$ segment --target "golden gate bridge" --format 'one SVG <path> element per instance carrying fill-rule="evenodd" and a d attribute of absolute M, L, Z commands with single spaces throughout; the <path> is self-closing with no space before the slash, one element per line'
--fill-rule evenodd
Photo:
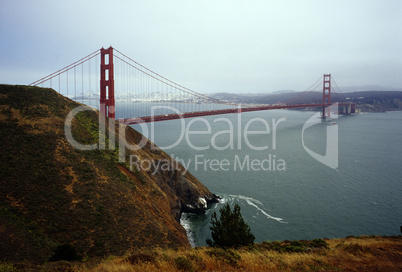
<path fill-rule="evenodd" d="M 292 99 L 271 105 L 253 104 L 240 104 L 214 98 L 190 89 L 172 81 L 149 69 L 114 48 L 110 47 L 106 49 L 102 48 L 57 71 L 30 84 L 34 86 L 48 87 L 56 89 L 59 93 L 74 100 L 96 108 L 107 117 L 117 119 L 124 124 L 135 124 L 205 116 L 247 112 L 280 109 L 311 108 L 319 108 L 322 112 L 321 116 L 324 120 L 330 117 L 331 95 L 332 89 L 331 74 L 325 74 L 306 90 L 296 95 Z M 297 100 L 307 95 L 322 85 L 322 103 L 296 104 Z M 352 114 L 356 112 L 356 104 L 351 102 L 337 102 L 339 113 Z M 150 111 L 152 107 L 158 111 Z"/>

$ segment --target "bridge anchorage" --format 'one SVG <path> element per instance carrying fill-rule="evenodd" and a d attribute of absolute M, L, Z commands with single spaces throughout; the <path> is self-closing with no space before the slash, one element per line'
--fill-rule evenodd
<path fill-rule="evenodd" d="M 297 104 L 293 102 L 308 94 L 318 88 L 321 81 L 321 78 L 308 89 L 289 100 L 272 105 L 260 104 L 249 105 L 232 103 L 207 96 L 176 83 L 145 67 L 122 53 L 116 49 L 111 47 L 99 50 L 29 85 L 42 86 L 46 84 L 50 87 L 58 87 L 58 92 L 77 101 L 99 109 L 103 115 L 126 124 L 135 124 L 205 116 L 268 110 L 281 109 L 312 108 L 322 108 L 321 118 L 325 121 L 331 119 L 331 102 L 332 78 L 331 74 L 324 74 L 322 81 L 322 102 L 318 102 L 306 104 Z M 356 114 L 356 104 L 349 102 L 337 102 L 337 114 Z M 100 72 L 94 72 L 90 67 L 100 67 Z M 100 54 L 100 65 L 98 58 Z"/>

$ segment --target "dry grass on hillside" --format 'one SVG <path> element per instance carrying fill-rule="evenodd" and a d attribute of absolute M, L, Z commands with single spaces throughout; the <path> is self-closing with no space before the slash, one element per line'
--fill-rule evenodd
<path fill-rule="evenodd" d="M 352 237 L 341 239 L 325 240 L 330 247 L 326 248 L 306 250 L 298 253 L 280 252 L 268 249 L 269 243 L 257 244 L 250 249 L 235 250 L 231 249 L 221 249 L 206 247 L 193 249 L 165 250 L 161 249 L 137 251 L 118 257 L 111 256 L 99 262 L 90 261 L 86 263 L 71 264 L 66 262 L 50 263 L 42 267 L 43 271 L 60 271 L 101 272 L 162 271 L 170 272 L 177 271 L 402 271 L 402 236 L 394 237 L 362 236 L 364 237 Z"/>

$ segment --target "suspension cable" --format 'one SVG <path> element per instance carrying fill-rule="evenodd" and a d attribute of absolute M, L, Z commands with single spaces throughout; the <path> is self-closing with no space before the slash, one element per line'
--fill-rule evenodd
<path fill-rule="evenodd" d="M 334 92 L 338 97 L 342 99 L 343 98 L 345 98 L 345 96 L 341 91 L 336 82 L 333 76 L 331 78 L 333 83 L 334 83 L 335 86 L 338 91 L 338 93 L 335 89 Z"/>
<path fill-rule="evenodd" d="M 96 50 L 96 51 L 77 61 L 57 71 L 29 84 L 29 86 L 36 86 L 46 81 L 59 75 L 64 72 L 69 70 L 89 60 L 100 54 L 100 50 Z"/>
<path fill-rule="evenodd" d="M 229 104 L 231 103 L 226 103 L 218 99 L 212 98 L 200 93 L 187 88 L 164 77 L 157 73 L 151 70 L 137 62 L 132 59 L 119 51 L 117 49 L 113 49 L 117 52 L 128 59 L 144 69 L 149 72 L 163 79 L 161 80 L 150 74 L 134 66 L 126 61 L 125 61 L 120 58 L 123 61 L 144 73 L 164 83 L 175 88 L 181 89 L 183 91 L 211 101 L 215 101 L 216 103 L 225 104 Z M 115 57 L 119 58 L 118 56 Z M 167 82 L 162 81 L 164 80 Z"/>
<path fill-rule="evenodd" d="M 292 102 L 301 98 L 311 93 L 314 89 L 318 87 L 318 85 L 322 83 L 322 80 L 323 76 L 321 76 L 317 81 L 300 94 L 299 96 L 291 98 L 283 102 L 284 103 L 286 104 Z"/>

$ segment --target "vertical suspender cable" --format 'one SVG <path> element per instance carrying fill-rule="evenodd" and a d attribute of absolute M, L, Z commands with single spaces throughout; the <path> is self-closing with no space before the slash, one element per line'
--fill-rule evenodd
<path fill-rule="evenodd" d="M 95 58 L 95 67 L 94 72 L 95 70 L 94 81 L 94 86 L 99 86 L 99 91 L 97 87 L 93 87 L 95 88 L 95 93 L 99 95 L 99 97 L 95 97 L 96 101 L 97 109 L 101 110 L 100 109 L 100 78 L 97 77 L 101 75 L 97 72 L 96 71 L 97 68 L 101 66 L 98 63 L 98 58 Z"/>
<path fill-rule="evenodd" d="M 67 90 L 66 97 L 68 97 L 68 69 L 66 72 L 67 86 Z"/>
<path fill-rule="evenodd" d="M 74 94 L 75 92 L 74 97 L 75 102 L 77 100 L 76 91 L 76 67 L 74 67 Z"/>
<path fill-rule="evenodd" d="M 129 116 L 126 117 L 132 118 L 131 117 L 131 106 L 128 102 L 127 99 L 129 100 L 128 96 L 127 98 L 128 91 L 127 72 L 128 67 L 121 61 L 120 60 L 122 69 L 121 72 L 121 77 L 122 85 L 124 85 L 119 93 L 124 94 L 125 94 L 126 98 L 122 101 L 124 101 L 124 108 L 130 107 L 127 110 Z"/>
<path fill-rule="evenodd" d="M 126 77 L 124 81 L 126 82 L 126 88 L 125 86 L 126 91 L 125 89 L 126 98 L 122 101 L 125 101 L 125 103 L 123 103 L 127 105 L 125 105 L 127 108 L 128 104 L 127 102 L 129 101 L 126 101 L 127 99 L 130 100 L 129 96 L 128 98 L 128 72 L 129 66 L 128 68 L 125 64 L 124 67 L 124 71 L 125 77 Z M 132 117 L 131 115 L 130 117 Z"/>
<path fill-rule="evenodd" d="M 166 91 L 166 103 L 165 101 L 166 105 L 166 110 L 167 114 L 171 113 L 169 112 L 167 107 L 169 106 L 169 86 L 167 85 L 165 85 Z"/>
<path fill-rule="evenodd" d="M 84 71 L 83 73 L 84 69 L 84 63 L 82 63 L 81 70 L 81 103 L 83 103 L 84 95 Z"/>
<path fill-rule="evenodd" d="M 129 118 L 133 116 L 127 116 L 127 112 L 129 112 L 129 109 L 127 109 L 128 104 L 126 100 L 127 98 L 127 84 L 125 80 L 126 74 L 126 66 L 123 66 L 123 64 L 120 60 L 119 64 L 120 62 L 121 72 L 120 70 L 121 80 L 120 78 L 122 86 L 118 91 L 118 93 L 126 97 L 123 99 L 125 100 L 121 101 L 121 105 L 123 108 L 123 114 L 127 117 Z M 124 83 L 124 87 L 123 85 Z"/>
<path fill-rule="evenodd" d="M 128 103 L 130 108 L 132 108 L 132 103 L 130 95 L 129 97 L 130 83 L 130 66 L 127 66 L 126 64 L 126 73 L 127 91 L 126 89 L 127 95 Z M 132 117 L 134 116 L 129 116 Z"/>
<path fill-rule="evenodd" d="M 88 61 L 88 76 L 89 76 L 88 80 L 89 84 L 88 88 L 89 104 L 90 106 L 92 103 L 92 98 L 91 83 L 91 68 L 90 61 Z"/>

